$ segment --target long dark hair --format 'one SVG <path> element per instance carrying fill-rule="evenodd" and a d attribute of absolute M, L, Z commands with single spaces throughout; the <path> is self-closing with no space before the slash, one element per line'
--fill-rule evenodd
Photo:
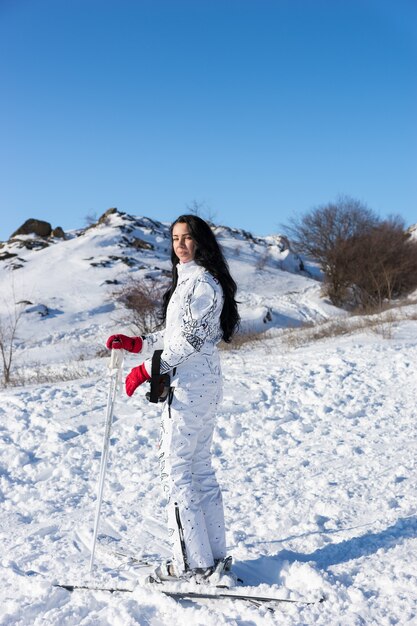
<path fill-rule="evenodd" d="M 224 302 L 220 320 L 224 342 L 230 342 L 239 324 L 240 319 L 235 298 L 237 286 L 230 273 L 227 262 L 213 232 L 208 224 L 201 217 L 191 214 L 186 214 L 178 217 L 171 226 L 171 239 L 174 226 L 178 223 L 183 223 L 187 224 L 192 238 L 196 245 L 194 260 L 197 264 L 203 267 L 214 277 L 218 280 L 223 290 Z M 177 268 L 179 261 L 172 246 L 171 252 L 172 270 L 172 284 L 163 297 L 163 309 L 162 316 L 165 321 L 168 304 L 177 284 L 178 279 Z"/>

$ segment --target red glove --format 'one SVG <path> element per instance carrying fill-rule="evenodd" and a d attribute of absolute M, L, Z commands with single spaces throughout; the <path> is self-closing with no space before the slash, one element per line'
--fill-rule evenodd
<path fill-rule="evenodd" d="M 146 381 L 150 379 L 150 377 L 145 368 L 144 362 L 142 364 L 132 369 L 127 377 L 125 382 L 126 392 L 129 397 L 132 396 L 137 387 L 144 383 Z"/>
<path fill-rule="evenodd" d="M 110 336 L 107 340 L 106 345 L 107 349 L 123 349 L 129 352 L 138 353 L 142 351 L 143 341 L 141 337 L 131 337 L 121 334 L 120 334 Z"/>

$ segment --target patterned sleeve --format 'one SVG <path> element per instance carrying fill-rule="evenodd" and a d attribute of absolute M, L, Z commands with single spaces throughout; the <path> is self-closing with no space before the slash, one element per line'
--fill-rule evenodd
<path fill-rule="evenodd" d="M 170 338 L 161 355 L 161 374 L 171 370 L 188 359 L 194 354 L 200 352 L 207 340 L 216 343 L 220 338 L 220 314 L 223 301 L 221 287 L 216 284 L 211 284 L 209 280 L 203 278 L 195 283 L 194 287 L 186 297 L 181 325 L 178 333 L 172 333 Z"/>
<path fill-rule="evenodd" d="M 163 349 L 164 345 L 164 336 L 165 330 L 155 331 L 157 332 L 150 333 L 143 337 L 143 345 L 142 352 L 144 357 L 148 359 L 148 356 L 153 354 L 154 350 Z"/>

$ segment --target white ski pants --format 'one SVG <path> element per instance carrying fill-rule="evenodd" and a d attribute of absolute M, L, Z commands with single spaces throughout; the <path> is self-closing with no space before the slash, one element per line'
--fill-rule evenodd
<path fill-rule="evenodd" d="M 197 388 L 186 385 L 173 388 L 163 410 L 161 430 L 160 455 L 161 478 L 165 495 L 167 499 L 168 529 L 172 546 L 174 562 L 180 572 L 190 569 L 211 567 L 216 559 L 226 557 L 224 513 L 221 492 L 211 462 L 211 447 L 217 406 L 219 401 L 219 385 L 199 383 Z"/>

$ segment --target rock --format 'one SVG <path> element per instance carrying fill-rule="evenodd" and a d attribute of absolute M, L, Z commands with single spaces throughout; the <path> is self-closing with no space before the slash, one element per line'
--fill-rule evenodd
<path fill-rule="evenodd" d="M 42 239 L 29 239 L 17 240 L 18 242 L 19 247 L 23 247 L 29 250 L 40 250 L 48 247 L 49 245 L 50 244 Z"/>
<path fill-rule="evenodd" d="M 0 260 L 2 261 L 10 259 L 18 256 L 16 253 L 8 252 L 10 251 L 6 250 L 5 251 L 0 253 Z"/>
<path fill-rule="evenodd" d="M 48 237 L 52 234 L 52 229 L 51 224 L 45 221 L 34 219 L 32 218 L 25 221 L 24 224 L 13 233 L 10 238 L 11 239 L 17 236 L 22 235 L 34 234 L 40 237 Z"/>
<path fill-rule="evenodd" d="M 65 239 L 65 233 L 61 227 L 59 225 L 58 227 L 54 228 L 52 232 L 52 235 L 53 237 Z"/>
<path fill-rule="evenodd" d="M 49 309 L 46 305 L 42 304 L 37 304 L 26 308 L 26 313 L 31 314 L 29 313 L 34 313 L 38 314 L 41 318 L 48 317 L 50 313 Z"/>
<path fill-rule="evenodd" d="M 137 237 L 133 237 L 131 241 L 130 242 L 130 246 L 131 246 L 136 249 L 154 250 L 154 245 L 141 239 Z"/>
<path fill-rule="evenodd" d="M 116 213 L 120 213 L 117 208 L 110 208 L 99 218 L 97 224 L 107 224 L 109 216 Z"/>

